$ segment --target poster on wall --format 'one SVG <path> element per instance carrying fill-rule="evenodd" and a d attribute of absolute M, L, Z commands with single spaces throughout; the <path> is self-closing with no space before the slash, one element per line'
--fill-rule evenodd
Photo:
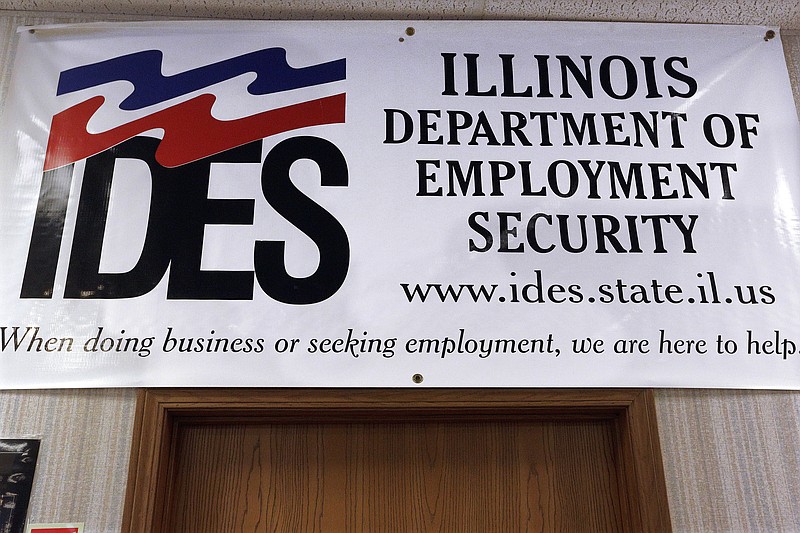
<path fill-rule="evenodd" d="M 0 147 L 0 388 L 149 386 L 502 387 L 720 387 L 800 389 L 800 129 L 778 30 L 755 26 L 524 22 L 238 22 L 101 23 L 20 29 L 13 77 L 4 103 Z"/>
<path fill-rule="evenodd" d="M 28 511 L 40 443 L 39 439 L 20 439 L 0 438 L 0 533 L 24 533 L 25 524 Z"/>
<path fill-rule="evenodd" d="M 43 524 L 30 524 L 25 532 L 26 533 L 84 533 L 84 523 L 49 523 Z"/>

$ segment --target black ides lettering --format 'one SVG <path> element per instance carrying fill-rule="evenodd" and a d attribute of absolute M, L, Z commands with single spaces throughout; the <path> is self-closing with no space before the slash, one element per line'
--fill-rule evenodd
<path fill-rule="evenodd" d="M 167 276 L 167 299 L 248 300 L 253 298 L 255 280 L 266 295 L 280 302 L 300 305 L 321 302 L 336 293 L 343 284 L 349 268 L 350 248 L 345 229 L 332 214 L 298 189 L 291 181 L 289 169 L 297 160 L 306 159 L 318 165 L 321 187 L 347 187 L 349 181 L 347 164 L 341 151 L 331 142 L 317 137 L 299 136 L 281 141 L 269 151 L 261 168 L 261 187 L 264 200 L 280 215 L 312 240 L 319 254 L 316 270 L 306 277 L 294 277 L 287 270 L 284 241 L 258 240 L 253 245 L 254 270 L 210 270 L 201 268 L 206 227 L 210 225 L 250 225 L 254 224 L 255 198 L 209 198 L 209 182 L 212 164 L 256 165 L 261 163 L 262 139 L 177 167 L 164 167 L 155 160 L 160 139 L 139 136 L 87 159 L 81 187 L 64 292 L 64 298 L 114 299 L 139 297 L 150 292 Z M 123 172 L 117 162 L 124 159 L 143 161 L 149 172 L 150 200 L 143 245 L 134 266 L 126 272 L 102 272 L 101 265 L 113 181 Z M 73 168 L 69 166 L 44 174 L 21 292 L 21 298 L 52 298 Z M 125 202 L 125 198 L 115 198 L 114 202 Z"/>

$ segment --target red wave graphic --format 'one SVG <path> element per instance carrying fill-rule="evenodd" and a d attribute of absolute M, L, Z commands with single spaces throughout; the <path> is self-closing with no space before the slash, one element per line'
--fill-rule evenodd
<path fill-rule="evenodd" d="M 148 130 L 159 129 L 164 130 L 164 136 L 156 152 L 156 160 L 165 167 L 176 167 L 269 136 L 299 128 L 324 124 L 343 123 L 345 119 L 345 94 L 339 94 L 271 110 L 235 120 L 223 121 L 212 117 L 211 109 L 216 99 L 215 95 L 205 94 L 96 135 L 87 131 L 88 122 L 105 101 L 105 97 L 97 96 L 58 113 L 53 117 L 43 170 L 48 171 L 92 156 Z"/>

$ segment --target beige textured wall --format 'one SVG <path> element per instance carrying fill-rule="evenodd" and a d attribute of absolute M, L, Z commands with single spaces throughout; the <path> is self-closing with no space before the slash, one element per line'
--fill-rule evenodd
<path fill-rule="evenodd" d="M 656 396 L 660 435 L 674 532 L 731 532 L 800 532 L 800 394 L 791 392 L 694 390 L 658 390 Z"/>
<path fill-rule="evenodd" d="M 800 532 L 800 393 L 763 391 L 658 390 L 656 396 L 662 446 L 674 531 L 684 533 Z M 730 0 L 713 2 L 673 1 L 635 1 L 554 2 L 485 0 L 420 2 L 394 1 L 379 3 L 357 1 L 303 0 L 286 5 L 255 0 L 230 0 L 228 4 L 203 0 L 179 0 L 168 3 L 151 0 L 0 0 L 0 97 L 4 95 L 15 44 L 14 30 L 18 25 L 158 16 L 251 18 L 507 18 L 603 20 L 629 20 L 765 24 L 800 29 L 800 5 L 795 1 Z M 0 391 L 0 436 L 38 435 L 44 440 L 29 518 L 34 521 L 85 521 L 87 533 L 112 533 L 120 530 L 135 400 L 135 390 Z M 800 31 L 783 31 L 796 98 L 800 101 Z M 61 14 L 11 11 L 19 9 L 70 12 Z"/>
<path fill-rule="evenodd" d="M 99 390 L 0 391 L 0 437 L 37 437 L 42 439 L 29 516 L 32 522 L 56 522 L 85 521 L 87 533 L 116 533 L 120 530 L 135 405 L 135 389 Z"/>

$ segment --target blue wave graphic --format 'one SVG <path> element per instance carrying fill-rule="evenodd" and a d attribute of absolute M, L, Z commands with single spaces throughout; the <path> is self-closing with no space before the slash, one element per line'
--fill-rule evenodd
<path fill-rule="evenodd" d="M 343 80 L 346 75 L 346 62 L 344 58 L 320 64 L 295 69 L 286 62 L 286 49 L 276 47 L 256 51 L 169 76 L 164 76 L 161 70 L 163 54 L 160 50 L 142 51 L 63 71 L 60 76 L 56 95 L 66 94 L 116 81 L 130 81 L 134 86 L 134 90 L 120 105 L 121 110 L 136 110 L 172 99 L 249 72 L 256 72 L 256 78 L 248 87 L 248 92 L 253 95 L 262 95 Z"/>

